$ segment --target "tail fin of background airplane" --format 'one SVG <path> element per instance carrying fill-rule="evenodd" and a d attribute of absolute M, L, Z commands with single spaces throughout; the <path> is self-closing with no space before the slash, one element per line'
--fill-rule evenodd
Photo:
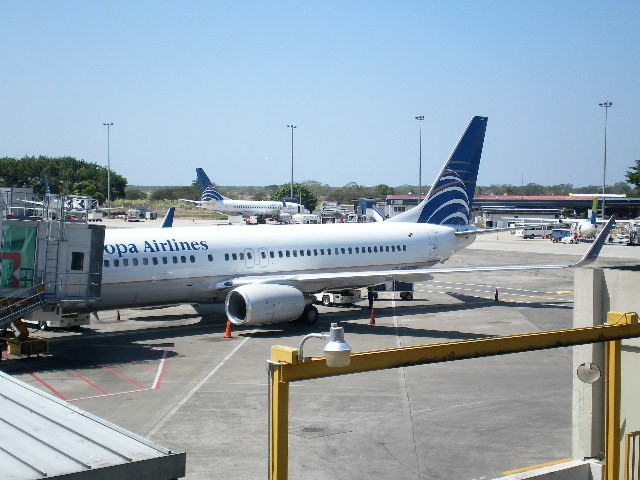
<path fill-rule="evenodd" d="M 162 223 L 161 228 L 168 228 L 172 227 L 173 223 L 175 208 L 176 207 L 170 207 L 167 212 Z"/>
<path fill-rule="evenodd" d="M 471 121 L 433 185 L 425 199 L 416 207 L 391 218 L 386 221 L 428 223 L 454 225 L 466 225 L 470 224 L 471 206 L 474 197 L 478 171 L 483 145 L 488 117 L 475 116 Z"/>
<path fill-rule="evenodd" d="M 217 192 L 216 188 L 211 182 L 206 174 L 202 168 L 196 168 L 197 180 L 199 185 L 201 196 L 201 201 L 220 200 L 226 199 L 221 194 Z"/>
<path fill-rule="evenodd" d="M 44 179 L 43 181 L 44 185 L 45 195 L 50 195 L 51 193 L 47 178 L 44 175 Z"/>
<path fill-rule="evenodd" d="M 597 221 L 597 211 L 594 209 L 591 214 L 590 221 L 590 222 L 592 225 L 596 225 Z"/>

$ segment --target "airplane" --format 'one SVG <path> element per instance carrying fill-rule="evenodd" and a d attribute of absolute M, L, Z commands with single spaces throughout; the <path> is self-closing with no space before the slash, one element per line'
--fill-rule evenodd
<path fill-rule="evenodd" d="M 310 213 L 299 203 L 283 201 L 268 201 L 234 200 L 223 196 L 219 193 L 202 168 L 196 168 L 196 173 L 201 195 L 201 200 L 179 199 L 191 203 L 198 207 L 216 211 L 223 214 L 230 215 L 241 215 L 244 217 L 257 216 L 262 217 L 267 216 L 278 215 L 289 218 L 291 214 L 302 213 Z"/>
<path fill-rule="evenodd" d="M 416 207 L 382 222 L 315 225 L 265 225 L 250 229 L 238 228 L 174 227 L 170 229 L 149 228 L 139 229 L 105 229 L 101 291 L 100 300 L 77 306 L 85 311 L 183 303 L 199 304 L 224 303 L 228 319 L 237 326 L 296 321 L 312 325 L 318 318 L 317 308 L 312 305 L 314 293 L 335 289 L 365 287 L 384 283 L 391 280 L 423 281 L 438 273 L 569 268 L 595 261 L 615 219 L 610 220 L 584 257 L 573 265 L 527 265 L 448 268 L 431 268 L 472 243 L 476 235 L 509 229 L 476 229 L 469 221 L 488 117 L 475 116 L 471 121 L 424 200 Z"/>

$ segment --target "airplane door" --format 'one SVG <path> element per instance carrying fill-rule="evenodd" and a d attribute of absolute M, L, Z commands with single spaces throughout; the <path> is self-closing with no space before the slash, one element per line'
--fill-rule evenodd
<path fill-rule="evenodd" d="M 259 263 L 260 267 L 265 268 L 263 267 L 268 267 L 269 263 L 269 259 L 268 252 L 266 248 L 259 248 L 258 251 Z"/>
<path fill-rule="evenodd" d="M 244 249 L 245 257 L 245 264 L 246 268 L 253 268 L 255 264 L 255 260 L 254 253 L 253 249 Z"/>
<path fill-rule="evenodd" d="M 428 242 L 428 247 L 427 245 L 428 251 L 428 260 L 436 260 L 438 256 L 437 238 L 435 235 L 427 234 Z"/>

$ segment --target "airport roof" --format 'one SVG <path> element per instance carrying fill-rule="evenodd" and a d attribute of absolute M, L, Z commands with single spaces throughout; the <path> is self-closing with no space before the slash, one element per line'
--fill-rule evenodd
<path fill-rule="evenodd" d="M 90 478 L 176 479 L 185 475 L 185 454 L 175 452 L 154 444 L 148 440 L 69 404 L 8 375 L 0 372 L 0 421 L 2 433 L 0 437 L 0 477 L 15 480 L 47 479 L 63 477 L 68 480 Z"/>

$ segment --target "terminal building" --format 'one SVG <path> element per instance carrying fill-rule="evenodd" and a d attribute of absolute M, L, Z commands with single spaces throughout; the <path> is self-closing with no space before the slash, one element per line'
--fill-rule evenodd
<path fill-rule="evenodd" d="M 558 196 L 489 195 L 476 195 L 473 204 L 474 216 L 478 223 L 482 223 L 488 226 L 498 226 L 504 216 L 523 218 L 532 217 L 557 218 L 561 215 L 587 218 L 588 211 L 592 208 L 594 197 Z M 607 198 L 605 202 L 605 212 L 607 216 L 617 213 L 619 219 L 634 219 L 640 216 L 640 198 L 622 198 Z M 414 195 L 388 195 L 386 201 L 386 215 L 391 217 L 410 209 L 418 204 L 418 197 Z"/>

